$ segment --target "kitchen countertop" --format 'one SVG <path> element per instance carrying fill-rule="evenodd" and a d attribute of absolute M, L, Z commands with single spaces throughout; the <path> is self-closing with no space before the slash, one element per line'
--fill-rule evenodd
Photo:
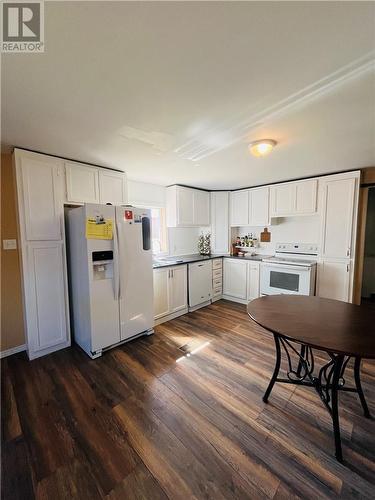
<path fill-rule="evenodd" d="M 271 255 L 259 254 L 253 255 L 241 256 L 225 254 L 212 254 L 208 256 L 204 255 L 196 254 L 190 254 L 192 255 L 172 256 L 153 260 L 153 267 L 154 269 L 173 266 L 186 264 L 196 262 L 207 260 L 211 260 L 217 258 L 228 258 L 245 260 L 249 260 L 262 261 L 262 259 L 267 257 L 271 257 Z"/>

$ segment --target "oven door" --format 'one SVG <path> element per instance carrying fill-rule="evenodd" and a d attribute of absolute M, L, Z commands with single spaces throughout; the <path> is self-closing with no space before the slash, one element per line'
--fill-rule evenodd
<path fill-rule="evenodd" d="M 262 263 L 261 268 L 261 281 L 260 292 L 264 295 L 287 294 L 306 295 L 311 295 L 310 289 L 311 267 L 294 265 L 268 263 Z"/>

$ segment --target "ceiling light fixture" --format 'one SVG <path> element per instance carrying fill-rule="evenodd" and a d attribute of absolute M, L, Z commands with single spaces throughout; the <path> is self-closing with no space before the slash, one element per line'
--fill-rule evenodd
<path fill-rule="evenodd" d="M 261 157 L 266 155 L 270 153 L 275 146 L 276 146 L 277 142 L 271 139 L 262 139 L 264 140 L 259 140 L 254 142 L 249 145 L 249 149 L 252 154 L 257 157 Z"/>

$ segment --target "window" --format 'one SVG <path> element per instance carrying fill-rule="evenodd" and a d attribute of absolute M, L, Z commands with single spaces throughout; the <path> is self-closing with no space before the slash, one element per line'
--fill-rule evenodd
<path fill-rule="evenodd" d="M 152 250 L 154 254 L 166 253 L 168 249 L 167 248 L 167 233 L 165 213 L 165 208 L 152 208 L 151 211 L 152 235 Z"/>

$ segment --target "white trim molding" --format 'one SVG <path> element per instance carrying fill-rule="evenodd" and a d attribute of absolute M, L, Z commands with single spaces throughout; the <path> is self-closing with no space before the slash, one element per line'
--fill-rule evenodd
<path fill-rule="evenodd" d="M 5 351 L 0 351 L 0 359 L 4 358 L 17 353 L 24 351 L 26 351 L 26 344 L 23 344 L 9 349 L 3 350 Z"/>

